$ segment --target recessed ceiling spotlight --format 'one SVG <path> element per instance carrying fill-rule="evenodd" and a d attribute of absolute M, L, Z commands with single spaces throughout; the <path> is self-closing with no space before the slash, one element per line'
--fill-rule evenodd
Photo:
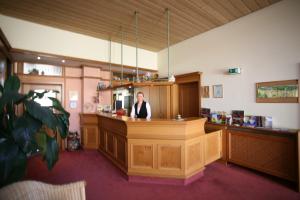
<path fill-rule="evenodd" d="M 60 61 L 63 63 L 65 63 L 65 60 Z"/>
<path fill-rule="evenodd" d="M 39 56 L 36 58 L 39 60 L 42 58 Z"/>

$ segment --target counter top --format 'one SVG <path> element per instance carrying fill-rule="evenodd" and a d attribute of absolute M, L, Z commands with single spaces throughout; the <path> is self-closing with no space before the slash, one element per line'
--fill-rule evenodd
<path fill-rule="evenodd" d="M 211 125 L 215 125 L 225 127 L 230 130 L 235 130 L 252 131 L 258 132 L 271 133 L 275 134 L 292 135 L 297 135 L 299 130 L 295 129 L 289 129 L 277 128 L 273 128 L 255 127 L 237 126 L 232 125 L 220 124 L 213 123 L 209 122 L 206 122 L 206 124 Z"/>
<path fill-rule="evenodd" d="M 161 123 L 166 124 L 185 124 L 195 120 L 206 120 L 206 118 L 196 118 L 198 117 L 185 118 L 181 120 L 169 119 L 157 119 L 159 118 L 147 119 L 133 118 L 126 116 L 119 116 L 115 114 L 110 113 L 98 112 L 97 111 L 96 115 L 101 116 L 108 118 L 110 118 L 116 120 L 124 121 L 126 124 L 131 123 L 146 123 L 157 124 Z"/>

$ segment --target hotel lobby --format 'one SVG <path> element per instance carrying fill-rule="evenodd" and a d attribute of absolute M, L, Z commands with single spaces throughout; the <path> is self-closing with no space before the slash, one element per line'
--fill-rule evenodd
<path fill-rule="evenodd" d="M 300 0 L 149 0 L 97 1 L 45 0 L 41 1 L 27 0 L 0 0 L 0 186 L 0 199 L 108 199 L 172 199 L 176 200 L 213 199 L 279 199 L 300 199 L 300 99 L 299 95 L 300 61 Z"/>

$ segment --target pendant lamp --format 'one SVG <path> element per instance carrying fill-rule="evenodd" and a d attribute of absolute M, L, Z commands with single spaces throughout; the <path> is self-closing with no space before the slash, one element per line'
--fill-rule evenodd
<path fill-rule="evenodd" d="M 138 13 L 139 12 L 135 11 L 135 28 L 136 44 L 136 82 L 140 82 L 139 76 L 138 65 Z"/>
<path fill-rule="evenodd" d="M 167 57 L 168 73 L 168 81 L 171 82 L 175 82 L 175 78 L 174 75 L 170 75 L 170 12 L 168 8 L 166 8 L 166 12 L 167 28 Z"/>
<path fill-rule="evenodd" d="M 120 27 L 121 31 L 121 86 L 123 83 L 123 77 L 124 79 L 123 75 L 124 71 L 123 60 L 123 31 L 122 26 Z"/>
<path fill-rule="evenodd" d="M 110 78 L 110 85 L 108 86 L 112 87 L 112 71 L 111 66 L 112 68 L 111 63 L 111 46 L 112 40 L 111 42 L 111 38 L 110 36 L 109 45 L 109 64 Z"/>

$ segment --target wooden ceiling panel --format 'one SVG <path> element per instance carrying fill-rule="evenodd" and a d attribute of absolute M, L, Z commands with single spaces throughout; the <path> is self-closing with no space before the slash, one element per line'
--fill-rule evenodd
<path fill-rule="evenodd" d="M 170 9 L 170 18 L 171 44 L 177 43 L 204 32 L 227 23 L 277 2 L 281 0 L 38 0 L 0 0 L 0 13 L 10 16 L 38 23 L 103 39 L 109 39 L 110 36 L 114 42 L 120 42 L 120 27 L 122 26 L 125 38 L 124 44 L 135 46 L 136 41 L 134 12 L 138 10 L 138 23 L 138 34 L 139 32 L 138 47 L 154 51 L 158 51 L 167 47 L 167 37 L 165 8 Z"/>

